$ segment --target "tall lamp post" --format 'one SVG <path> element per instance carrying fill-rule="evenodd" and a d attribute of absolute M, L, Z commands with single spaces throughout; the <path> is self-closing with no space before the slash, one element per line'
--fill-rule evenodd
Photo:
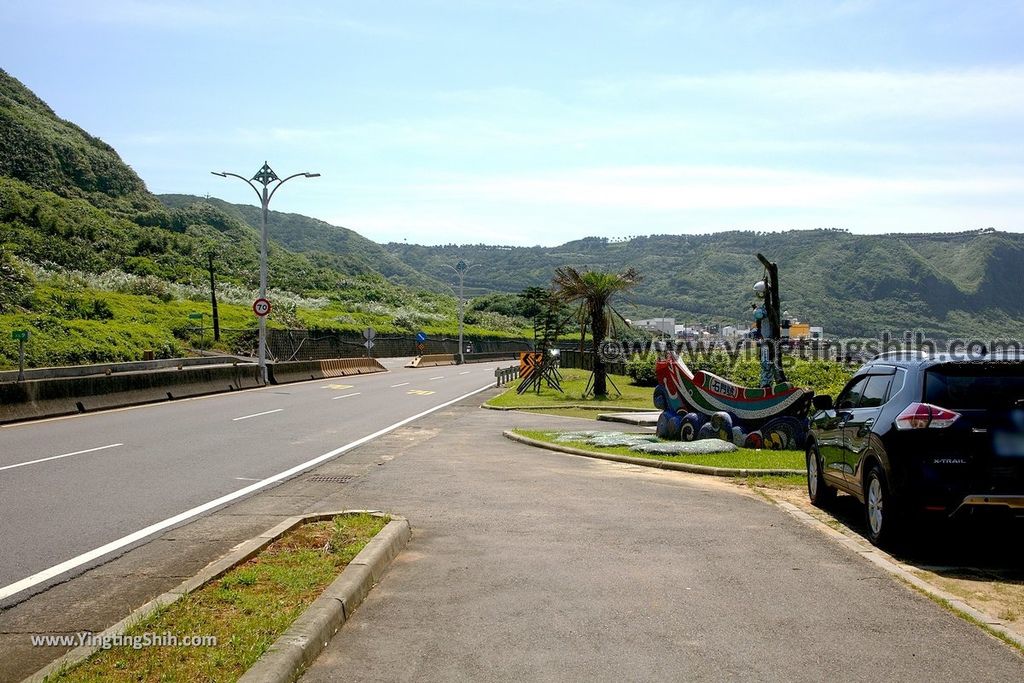
<path fill-rule="evenodd" d="M 238 174 L 227 172 L 210 172 L 219 177 L 232 177 L 240 179 L 252 188 L 260 199 L 262 209 L 261 214 L 260 288 L 259 297 L 265 300 L 267 291 L 268 211 L 269 204 L 276 191 L 287 181 L 300 176 L 308 178 L 320 177 L 319 173 L 302 172 L 294 174 L 283 179 L 279 178 L 266 161 L 260 170 L 250 179 Z M 268 375 L 266 361 L 266 316 L 259 316 L 259 332 L 258 355 L 259 371 L 264 385 L 268 384 Z M 253 181 L 262 185 L 262 192 L 257 186 Z"/>
<path fill-rule="evenodd" d="M 444 264 L 449 268 L 453 270 L 459 278 L 458 306 L 459 322 L 459 352 L 460 364 L 464 364 L 464 345 L 463 341 L 464 331 L 464 299 L 463 295 L 465 275 L 473 268 L 481 264 L 476 264 L 468 265 L 464 260 L 460 260 L 455 266 Z"/>

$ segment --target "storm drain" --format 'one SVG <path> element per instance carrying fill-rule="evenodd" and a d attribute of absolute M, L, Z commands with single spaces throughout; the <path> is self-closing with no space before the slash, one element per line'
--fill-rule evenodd
<path fill-rule="evenodd" d="M 308 481 L 322 483 L 331 483 L 342 484 L 349 483 L 354 478 L 353 475 L 313 475 Z"/>

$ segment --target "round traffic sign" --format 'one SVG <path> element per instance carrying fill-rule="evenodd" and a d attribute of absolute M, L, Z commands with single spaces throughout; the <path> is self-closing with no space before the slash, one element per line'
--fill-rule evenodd
<path fill-rule="evenodd" d="M 268 315 L 271 309 L 271 304 L 266 298 L 258 298 L 253 302 L 252 307 L 253 312 L 258 316 L 261 317 Z"/>

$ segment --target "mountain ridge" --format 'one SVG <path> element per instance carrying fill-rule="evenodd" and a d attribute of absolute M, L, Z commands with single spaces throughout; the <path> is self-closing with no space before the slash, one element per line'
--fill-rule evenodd
<path fill-rule="evenodd" d="M 646 280 L 626 299 L 634 305 L 634 315 L 699 320 L 743 320 L 752 299 L 752 285 L 763 273 L 754 255 L 761 252 L 780 265 L 783 301 L 793 316 L 826 326 L 826 332 L 840 337 L 876 336 L 885 331 L 900 333 L 907 329 L 938 338 L 1024 334 L 1024 301 L 1014 293 L 1024 290 L 1024 235 L 987 229 L 949 233 L 898 233 L 863 235 L 832 229 L 777 232 L 729 231 L 699 235 L 649 235 L 621 241 L 591 236 L 552 247 L 496 247 L 492 245 L 445 245 L 433 247 L 391 242 L 384 247 L 413 268 L 430 273 L 457 257 L 481 264 L 467 279 L 467 284 L 502 283 L 494 289 L 511 292 L 533 285 L 547 285 L 554 267 L 564 264 L 618 271 L 628 264 L 644 274 Z"/>
<path fill-rule="evenodd" d="M 613 271 L 635 266 L 645 281 L 623 300 L 621 309 L 634 318 L 670 316 L 686 321 L 744 321 L 752 299 L 751 285 L 763 274 L 754 254 L 761 252 L 780 265 L 783 302 L 792 316 L 824 326 L 828 335 L 847 337 L 918 331 L 940 339 L 955 336 L 1024 337 L 1024 235 L 987 229 L 952 233 L 898 233 L 863 236 L 836 229 L 772 232 L 732 230 L 705 234 L 657 234 L 619 240 L 591 236 L 552 246 L 378 244 L 351 230 L 296 213 L 270 212 L 271 286 L 314 296 L 328 292 L 342 301 L 385 302 L 394 308 L 428 300 L 406 286 L 448 294 L 453 280 L 449 267 L 461 259 L 481 264 L 466 276 L 467 294 L 505 293 L 504 311 L 515 294 L 529 286 L 549 286 L 554 268 L 564 265 Z M 63 119 L 16 79 L 0 69 L 0 273 L 13 284 L 11 291 L 24 292 L 31 280 L 24 263 L 100 273 L 114 268 L 133 277 L 157 278 L 194 287 L 205 279 L 205 254 L 219 254 L 221 278 L 248 288 L 254 285 L 258 252 L 259 207 L 182 194 L 153 195 L 112 147 Z M 21 293 L 0 295 L 0 314 L 24 303 Z"/>

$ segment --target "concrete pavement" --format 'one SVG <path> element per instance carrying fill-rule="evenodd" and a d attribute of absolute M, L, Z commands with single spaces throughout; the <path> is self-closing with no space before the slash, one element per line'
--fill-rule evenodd
<path fill-rule="evenodd" d="M 1022 680 L 1024 660 L 1002 644 L 889 579 L 871 565 L 811 531 L 771 505 L 730 485 L 693 476 L 540 451 L 502 439 L 501 430 L 514 426 L 570 429 L 594 423 L 552 416 L 477 410 L 487 392 L 377 439 L 292 480 L 199 519 L 0 614 L 0 680 L 18 680 L 61 652 L 29 647 L 27 633 L 100 630 L 237 543 L 289 514 L 358 507 L 380 508 L 408 516 L 415 530 L 412 542 L 306 676 L 306 680 L 503 680 L 628 679 L 859 680 L 871 677 L 904 680 Z M 322 476 L 353 477 L 349 482 L 323 481 Z"/>
<path fill-rule="evenodd" d="M 499 439 L 507 419 L 524 426 L 539 426 L 541 417 L 454 408 L 408 443 L 397 433 L 367 448 L 397 457 L 393 465 L 371 473 L 338 497 L 352 506 L 382 501 L 411 518 L 415 531 L 411 544 L 302 680 L 306 682 L 425 680 L 823 680 L 1018 681 L 1024 679 L 1024 659 L 1006 646 L 897 583 L 870 564 L 830 542 L 756 496 L 739 494 L 733 486 L 684 475 L 540 451 Z"/>

